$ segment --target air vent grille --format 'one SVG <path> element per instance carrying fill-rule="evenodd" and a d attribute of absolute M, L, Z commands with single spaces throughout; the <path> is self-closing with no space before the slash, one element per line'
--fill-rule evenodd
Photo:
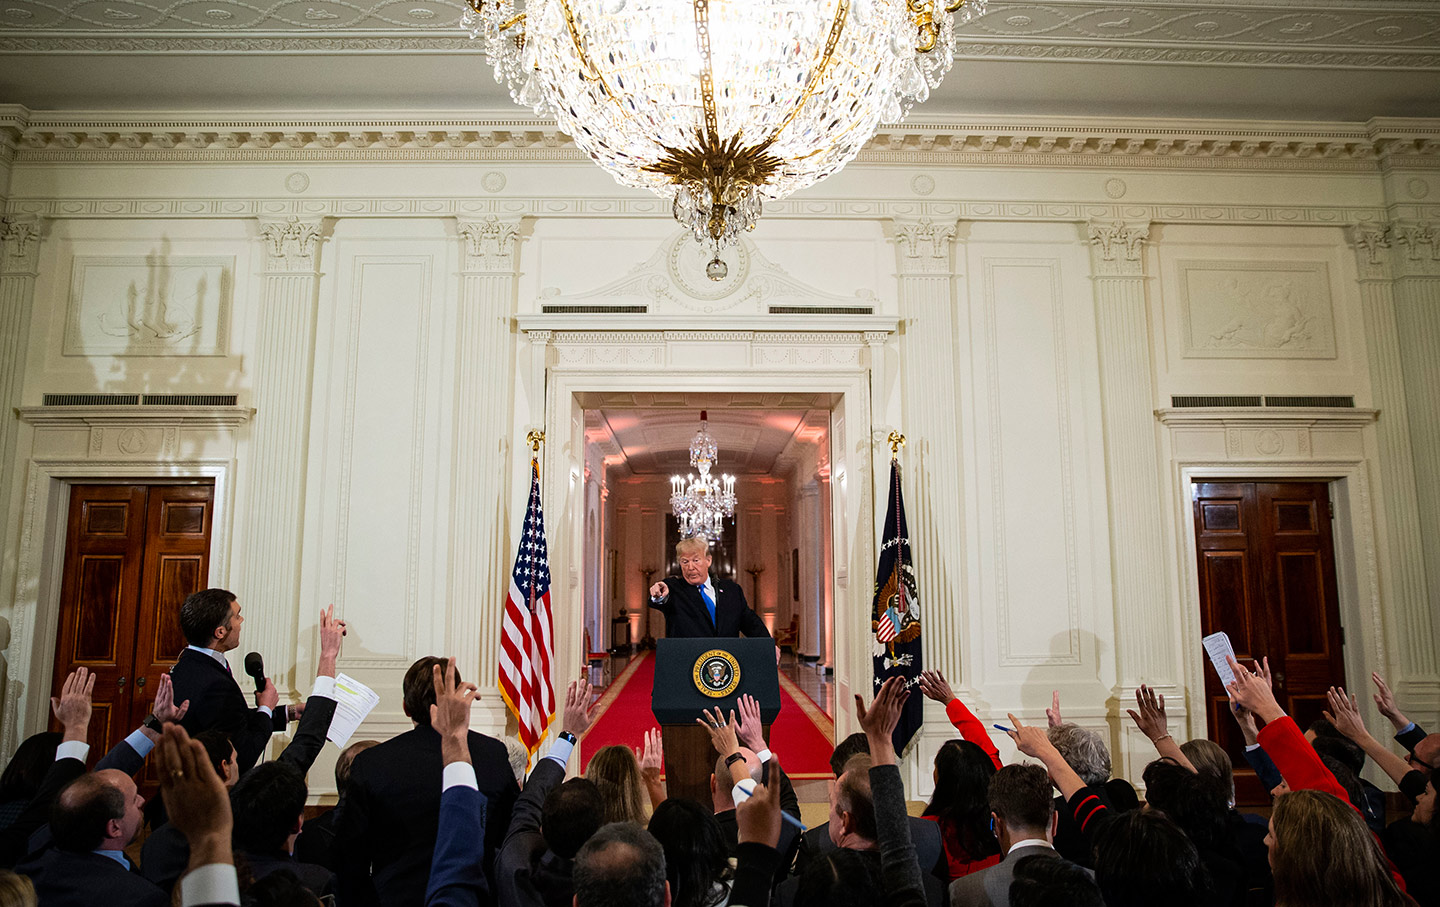
<path fill-rule="evenodd" d="M 1271 407 L 1341 408 L 1355 408 L 1354 396 L 1267 396 L 1265 398 L 1265 405 Z"/>
<path fill-rule="evenodd" d="M 767 308 L 770 315 L 874 315 L 874 306 L 818 306 L 772 305 Z"/>
<path fill-rule="evenodd" d="M 547 314 L 644 314 L 648 312 L 648 306 L 639 304 L 633 305 L 593 305 L 571 304 L 542 304 L 542 313 Z"/>
<path fill-rule="evenodd" d="M 1213 396 L 1194 395 L 1190 396 L 1172 396 L 1171 401 L 1173 407 L 1182 408 L 1213 407 L 1258 407 L 1263 405 L 1261 396 Z"/>
<path fill-rule="evenodd" d="M 75 393 L 47 393 L 42 396 L 43 406 L 133 406 L 137 405 L 154 406 L 235 406 L 239 396 L 234 394 L 169 394 Z"/>
<path fill-rule="evenodd" d="M 1180 395 L 1171 397 L 1171 405 L 1177 408 L 1222 407 L 1315 408 L 1355 408 L 1354 396 L 1232 395 Z"/>

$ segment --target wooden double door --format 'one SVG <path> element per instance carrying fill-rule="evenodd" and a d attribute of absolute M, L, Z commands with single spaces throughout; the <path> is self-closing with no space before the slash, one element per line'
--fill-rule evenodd
<path fill-rule="evenodd" d="M 69 672 L 83 665 L 96 675 L 89 737 L 93 755 L 103 753 L 137 727 L 150 711 L 159 677 L 170 669 L 186 643 L 178 622 L 180 605 L 189 594 L 207 586 L 214 489 L 212 484 L 172 485 L 72 485 L 68 515 L 53 689 L 56 696 Z"/>
<path fill-rule="evenodd" d="M 1226 631 L 1240 660 L 1268 657 L 1278 702 L 1303 729 L 1326 709 L 1325 692 L 1330 685 L 1344 684 L 1343 637 L 1339 613 L 1328 483 L 1297 481 L 1243 482 L 1229 481 L 1197 481 L 1192 487 L 1203 633 Z M 1228 695 L 1208 665 L 1205 682 L 1208 736 L 1226 748 L 1236 765 L 1237 799 L 1245 805 L 1270 802 L 1243 756 L 1244 740 L 1229 711 Z"/>

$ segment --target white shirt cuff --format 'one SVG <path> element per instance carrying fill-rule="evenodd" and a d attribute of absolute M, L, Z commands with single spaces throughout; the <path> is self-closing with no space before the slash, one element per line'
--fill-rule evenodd
<path fill-rule="evenodd" d="M 545 758 L 556 760 L 563 768 L 568 764 L 568 760 L 573 751 L 574 744 L 567 740 L 558 737 L 552 744 Z"/>
<path fill-rule="evenodd" d="M 472 764 L 463 761 L 450 763 L 444 766 L 442 774 L 442 792 L 456 786 L 464 786 L 478 791 L 478 784 L 475 772 Z"/>
<path fill-rule="evenodd" d="M 238 882 L 235 868 L 232 864 L 213 863 L 198 867 L 182 877 L 179 882 L 181 907 L 208 904 L 240 904 Z"/>
<path fill-rule="evenodd" d="M 256 709 L 268 717 L 273 717 L 273 712 L 271 707 L 264 706 L 260 706 Z"/>
<path fill-rule="evenodd" d="M 67 758 L 73 758 L 85 762 L 88 758 L 90 747 L 86 741 L 63 741 L 56 748 L 56 761 Z"/>
<path fill-rule="evenodd" d="M 335 687 L 336 681 L 335 677 L 327 675 L 316 676 L 311 695 L 336 700 Z"/>
<path fill-rule="evenodd" d="M 762 764 L 771 760 L 773 754 L 768 748 L 764 748 L 756 753 L 758 761 Z"/>
<path fill-rule="evenodd" d="M 737 805 L 744 802 L 750 798 L 754 791 L 757 783 L 752 778 L 744 778 L 733 786 L 731 791 L 732 801 Z"/>
<path fill-rule="evenodd" d="M 1254 744 L 1250 744 L 1245 747 L 1245 752 L 1251 752 L 1255 750 L 1260 749 L 1260 745 L 1258 743 Z"/>
<path fill-rule="evenodd" d="M 153 750 L 154 742 L 140 729 L 133 731 L 125 738 L 125 742 L 142 758 L 146 757 Z"/>

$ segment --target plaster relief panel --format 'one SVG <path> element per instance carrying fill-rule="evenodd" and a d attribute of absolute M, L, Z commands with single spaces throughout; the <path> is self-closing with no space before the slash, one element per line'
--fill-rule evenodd
<path fill-rule="evenodd" d="M 228 354 L 235 260 L 228 256 L 175 256 L 161 251 L 141 256 L 77 256 L 73 261 L 68 310 L 62 351 L 65 356 L 95 356 L 208 357 Z"/>
<path fill-rule="evenodd" d="M 1190 261 L 1176 261 L 1179 278 L 1184 358 L 1331 359 L 1336 357 L 1335 328 L 1329 278 L 1325 262 Z"/>

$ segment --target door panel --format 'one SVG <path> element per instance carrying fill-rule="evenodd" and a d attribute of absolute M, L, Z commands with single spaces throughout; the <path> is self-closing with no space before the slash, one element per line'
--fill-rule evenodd
<path fill-rule="evenodd" d="M 1327 484 L 1322 482 L 1282 482 L 1196 482 L 1193 490 L 1202 626 L 1204 634 L 1225 630 L 1241 659 L 1269 657 L 1278 701 L 1302 728 L 1322 715 L 1326 687 L 1345 682 Z M 1225 747 L 1236 763 L 1237 798 L 1244 804 L 1269 803 L 1243 758 L 1243 740 L 1229 712 L 1228 698 L 1212 671 L 1206 670 L 1207 726 L 1211 737 Z"/>

